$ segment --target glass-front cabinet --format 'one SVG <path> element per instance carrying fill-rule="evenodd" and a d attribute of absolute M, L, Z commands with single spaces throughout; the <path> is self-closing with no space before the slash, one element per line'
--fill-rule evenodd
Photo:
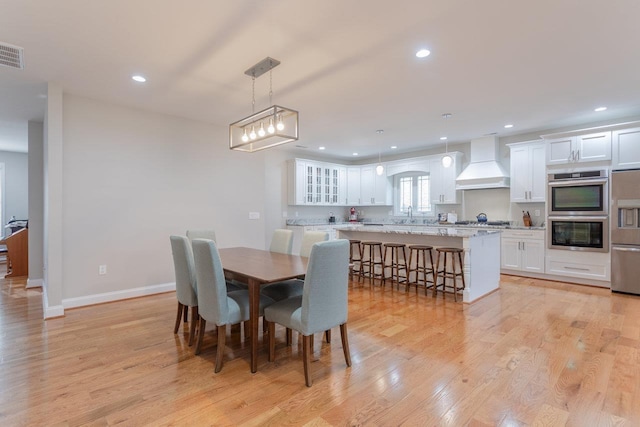
<path fill-rule="evenodd" d="M 344 204 L 346 197 L 346 166 L 300 159 L 289 160 L 288 171 L 289 171 L 288 194 L 288 201 L 290 205 L 337 205 Z"/>

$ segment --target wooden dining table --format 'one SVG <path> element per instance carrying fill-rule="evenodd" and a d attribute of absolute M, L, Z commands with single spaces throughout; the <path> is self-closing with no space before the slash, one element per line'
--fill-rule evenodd
<path fill-rule="evenodd" d="M 251 373 L 255 373 L 257 369 L 258 329 L 260 289 L 261 285 L 292 279 L 306 274 L 308 258 L 295 255 L 290 255 L 264 250 L 242 247 L 219 249 L 222 265 L 227 279 L 235 279 L 248 285 L 250 309 L 250 320 Z"/>

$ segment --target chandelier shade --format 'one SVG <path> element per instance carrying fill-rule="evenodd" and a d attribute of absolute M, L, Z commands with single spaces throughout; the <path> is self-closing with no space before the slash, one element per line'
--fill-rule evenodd
<path fill-rule="evenodd" d="M 276 105 L 272 106 L 233 123 L 229 127 L 229 148 L 233 150 L 248 152 L 254 152 L 284 144 L 298 139 L 298 112 L 291 109 Z"/>

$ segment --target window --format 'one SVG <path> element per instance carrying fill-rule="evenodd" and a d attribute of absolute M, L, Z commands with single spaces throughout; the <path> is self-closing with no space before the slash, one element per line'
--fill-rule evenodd
<path fill-rule="evenodd" d="M 430 184 L 429 174 L 415 173 L 397 174 L 394 179 L 394 208 L 396 215 L 408 214 L 410 206 L 413 214 L 426 214 L 431 213 Z"/>

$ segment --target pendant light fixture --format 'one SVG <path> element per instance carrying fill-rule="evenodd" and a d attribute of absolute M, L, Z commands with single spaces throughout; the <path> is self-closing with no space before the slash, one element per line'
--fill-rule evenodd
<path fill-rule="evenodd" d="M 254 152 L 284 144 L 298 139 L 298 112 L 294 110 L 277 105 L 272 104 L 272 70 L 281 62 L 272 58 L 268 57 L 246 70 L 245 74 L 252 78 L 252 114 L 247 117 L 229 125 L 229 149 L 247 152 Z M 255 79 L 269 71 L 270 82 L 269 97 L 270 107 L 255 113 Z"/>
<path fill-rule="evenodd" d="M 376 167 L 376 172 L 378 176 L 382 176 L 384 172 L 384 168 L 381 162 L 380 142 L 378 140 L 379 157 L 379 161 L 377 166 Z M 382 135 L 384 132 L 384 130 L 380 129 L 375 131 L 378 135 Z"/>
<path fill-rule="evenodd" d="M 446 143 L 445 148 L 445 153 L 441 160 L 442 164 L 443 167 L 448 168 L 452 165 L 453 161 L 453 157 L 448 154 L 448 138 L 449 137 L 445 136 L 440 139 L 445 139 Z M 445 113 L 441 116 L 446 120 L 452 117 L 452 113 Z M 445 128 L 446 130 L 446 125 Z"/>

